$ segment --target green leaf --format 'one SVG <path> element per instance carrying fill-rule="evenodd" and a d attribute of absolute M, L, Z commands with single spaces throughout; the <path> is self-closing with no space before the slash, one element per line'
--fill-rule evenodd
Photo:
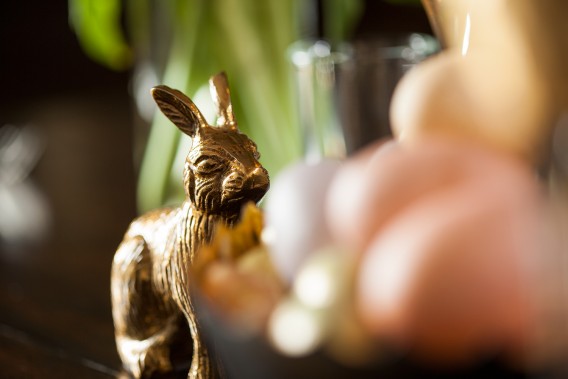
<path fill-rule="evenodd" d="M 72 28 L 75 32 L 82 47 L 86 54 L 94 60 L 112 69 L 119 70 L 129 67 L 132 61 L 132 53 L 124 37 L 120 23 L 121 11 L 121 0 L 69 0 L 69 21 Z"/>
<path fill-rule="evenodd" d="M 324 37 L 333 45 L 343 42 L 348 38 L 352 31 L 363 10 L 363 4 L 361 0 L 328 0 L 323 2 L 324 26 Z"/>

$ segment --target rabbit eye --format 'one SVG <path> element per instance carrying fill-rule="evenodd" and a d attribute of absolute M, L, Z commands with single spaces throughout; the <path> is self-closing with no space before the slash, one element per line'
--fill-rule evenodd
<path fill-rule="evenodd" d="M 194 166 L 195 171 L 196 171 L 201 174 L 207 174 L 215 172 L 221 169 L 223 167 L 222 166 L 218 160 L 214 158 L 210 157 L 203 157 L 197 161 Z"/>

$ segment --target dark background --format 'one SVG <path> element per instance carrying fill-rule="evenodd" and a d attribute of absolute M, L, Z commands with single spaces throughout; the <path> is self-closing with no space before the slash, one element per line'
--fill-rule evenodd
<path fill-rule="evenodd" d="M 84 55 L 68 25 L 66 1 L 10 0 L 0 2 L 0 126 L 9 123 L 17 126 L 32 125 L 45 143 L 45 151 L 31 178 L 44 195 L 50 210 L 50 222 L 46 237 L 38 241 L 14 244 L 1 241 L 0 252 L 0 378 L 113 378 L 119 364 L 114 345 L 109 293 L 109 272 L 113 253 L 128 223 L 135 215 L 135 186 L 132 159 L 132 113 L 128 90 L 129 72 L 116 73 L 100 66 Z"/>
<path fill-rule="evenodd" d="M 67 18 L 67 2 L 63 0 L 46 1 L 34 0 L 8 0 L 0 2 L 0 81 L 3 89 L 0 94 L 0 121 L 4 122 L 16 119 L 24 119 L 34 104 L 51 98 L 93 93 L 97 95 L 106 94 L 125 96 L 129 76 L 128 72 L 118 73 L 107 69 L 93 62 L 82 52 L 76 39 L 69 26 Z"/>

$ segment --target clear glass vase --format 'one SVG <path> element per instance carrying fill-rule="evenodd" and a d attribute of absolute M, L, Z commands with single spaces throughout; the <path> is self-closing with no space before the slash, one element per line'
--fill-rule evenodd
<path fill-rule="evenodd" d="M 325 41 L 302 40 L 295 43 L 289 49 L 288 55 L 295 73 L 295 87 L 298 104 L 301 130 L 304 144 L 304 156 L 309 161 L 316 161 L 324 157 L 342 158 L 355 152 L 374 140 L 391 135 L 389 116 L 390 101 L 397 83 L 410 68 L 439 50 L 439 43 L 430 35 L 413 33 L 393 35 L 341 45 L 335 49 Z"/>

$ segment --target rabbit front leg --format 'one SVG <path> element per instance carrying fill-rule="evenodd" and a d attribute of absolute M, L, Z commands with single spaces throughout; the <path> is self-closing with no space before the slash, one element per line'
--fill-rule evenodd
<path fill-rule="evenodd" d="M 201 340 L 198 326 L 195 314 L 194 314 L 192 310 L 187 319 L 189 324 L 193 342 L 193 355 L 190 370 L 188 374 L 188 379 L 217 379 L 221 378 L 217 367 L 214 363 L 206 347 Z"/>
<path fill-rule="evenodd" d="M 155 292 L 152 282 L 152 268 L 151 253 L 145 240 L 138 236 L 124 240 L 116 252 L 113 263 L 111 277 L 111 296 L 117 348 L 124 367 L 134 378 L 148 378 L 155 372 L 167 372 L 172 370 L 172 364 L 170 360 L 170 348 L 179 330 L 181 312 L 169 301 Z"/>
<path fill-rule="evenodd" d="M 184 315 L 187 321 L 192 339 L 193 348 L 193 352 L 191 364 L 187 379 L 217 379 L 221 378 L 218 368 L 200 336 L 199 325 L 193 307 L 189 292 L 189 279 L 188 270 L 178 268 L 185 267 L 182 263 L 181 254 L 177 255 L 178 260 L 172 260 L 173 266 L 170 271 L 176 273 L 176 279 L 172 281 L 172 287 L 171 287 L 173 298 Z"/>

